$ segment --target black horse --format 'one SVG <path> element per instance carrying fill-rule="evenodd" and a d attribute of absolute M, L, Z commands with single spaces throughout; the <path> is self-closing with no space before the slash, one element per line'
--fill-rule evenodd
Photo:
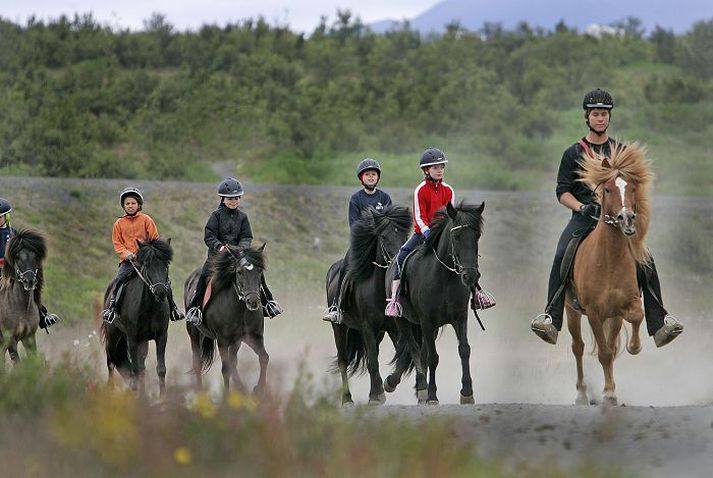
<path fill-rule="evenodd" d="M 11 237 L 7 244 L 7 251 L 5 255 L 5 264 L 2 268 L 2 278 L 0 282 L 0 366 L 4 365 L 5 353 L 8 352 L 13 362 L 17 362 L 19 358 L 17 346 L 21 341 L 27 352 L 36 353 L 36 341 L 35 334 L 39 325 L 39 298 L 43 285 L 43 271 L 42 264 L 46 256 L 47 251 L 44 239 L 40 234 L 29 230 L 21 230 Z"/>
<path fill-rule="evenodd" d="M 384 315 L 385 292 L 384 285 L 386 269 L 406 239 L 412 222 L 410 210 L 406 207 L 392 206 L 380 212 L 370 208 L 363 212 L 359 220 L 352 225 L 350 245 L 346 260 L 342 259 L 331 265 L 326 278 L 327 302 L 332 304 L 340 293 L 342 298 L 343 319 L 340 324 L 332 323 L 337 353 L 334 369 L 342 374 L 342 404 L 353 404 L 347 378 L 355 373 L 363 373 L 366 366 L 371 378 L 369 404 L 379 404 L 385 401 L 383 383 L 379 372 L 378 347 L 386 332 L 396 346 L 399 337 L 395 322 Z M 338 278 L 341 266 L 345 268 L 342 291 L 338 290 Z"/>
<path fill-rule="evenodd" d="M 259 356 L 260 372 L 258 382 L 253 391 L 258 394 L 265 389 L 269 356 L 264 345 L 264 320 L 260 292 L 262 276 L 266 266 L 266 259 L 263 253 L 265 244 L 258 248 L 240 249 L 228 245 L 226 252 L 213 256 L 210 263 L 211 273 L 211 295 L 203 310 L 203 321 L 198 327 L 187 322 L 187 330 L 190 337 L 193 357 L 193 370 L 198 388 L 202 388 L 202 375 L 213 363 L 216 341 L 221 358 L 223 379 L 226 393 L 230 390 L 230 381 L 232 377 L 234 386 L 243 393 L 246 389 L 239 376 L 237 369 L 237 353 L 243 341 Z M 187 279 L 184 288 L 185 301 L 189 301 L 201 271 L 199 267 Z"/>
<path fill-rule="evenodd" d="M 113 373 L 116 368 L 123 378 L 128 381 L 133 390 L 138 390 L 141 395 L 145 395 L 145 360 L 148 353 L 148 341 L 154 340 L 156 344 L 157 368 L 161 397 L 165 392 L 165 378 L 166 374 L 165 355 L 170 311 L 167 298 L 170 286 L 169 265 L 174 253 L 169 242 L 157 239 L 144 242 L 139 241 L 136 264 L 136 274 L 124 284 L 125 289 L 119 309 L 119 317 L 111 323 L 103 322 L 101 328 L 101 334 L 105 347 L 109 377 L 109 383 L 113 385 Z M 112 282 L 107 288 L 104 298 L 105 309 L 108 305 L 114 284 Z"/>
<path fill-rule="evenodd" d="M 424 366 L 429 368 L 427 403 L 437 404 L 435 373 L 439 360 L 435 345 L 436 334 L 441 326 L 451 324 L 455 330 L 462 367 L 461 404 L 474 403 L 469 361 L 471 349 L 467 339 L 467 324 L 469 299 L 480 278 L 478 263 L 478 241 L 482 233 L 484 202 L 479 206 L 461 204 L 456 208 L 449 203 L 437 213 L 431 225 L 431 233 L 425 241 L 409 258 L 405 264 L 401 282 L 401 302 L 404 316 L 395 319 L 405 345 L 398 347 L 395 370 L 384 382 L 385 391 L 392 392 L 400 381 L 405 369 L 401 356 L 409 354 L 418 372 L 425 372 Z M 390 288 L 393 265 L 387 273 L 388 279 L 385 287 Z"/>

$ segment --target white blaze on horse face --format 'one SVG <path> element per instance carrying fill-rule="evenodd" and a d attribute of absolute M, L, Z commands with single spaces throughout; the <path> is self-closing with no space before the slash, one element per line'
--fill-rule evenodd
<path fill-rule="evenodd" d="M 626 188 L 628 183 L 622 178 L 621 177 L 617 177 L 615 181 L 615 184 L 619 189 L 621 197 L 622 211 L 622 212 L 626 209 L 625 202 L 625 194 Z"/>

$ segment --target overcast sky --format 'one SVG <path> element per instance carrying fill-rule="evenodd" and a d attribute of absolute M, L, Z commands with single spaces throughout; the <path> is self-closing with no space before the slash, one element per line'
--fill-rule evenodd
<path fill-rule="evenodd" d="M 348 9 L 367 23 L 388 18 L 399 20 L 416 16 L 435 4 L 438 0 L 275 0 L 124 0 L 120 1 L 78 0 L 0 0 L 0 17 L 24 24 L 32 14 L 41 19 L 55 18 L 63 14 L 86 13 L 91 11 L 99 22 L 114 26 L 141 29 L 145 19 L 149 18 L 153 11 L 166 14 L 170 23 L 179 29 L 194 28 L 205 23 L 223 23 L 262 15 L 271 23 L 288 24 L 294 30 L 311 32 L 319 22 L 320 15 L 327 15 L 331 19 L 335 18 L 337 8 Z"/>

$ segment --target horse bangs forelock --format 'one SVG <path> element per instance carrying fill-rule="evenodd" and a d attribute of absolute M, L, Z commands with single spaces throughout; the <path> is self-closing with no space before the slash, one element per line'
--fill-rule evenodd
<path fill-rule="evenodd" d="M 232 285 L 233 277 L 237 270 L 240 257 L 242 256 L 254 266 L 265 271 L 266 265 L 266 260 L 263 252 L 259 249 L 254 248 L 242 249 L 232 246 L 227 246 L 231 253 L 220 253 L 212 256 L 209 262 L 210 275 L 214 278 L 216 291 Z"/>
<path fill-rule="evenodd" d="M 446 205 L 437 211 L 430 225 L 431 234 L 426 239 L 426 245 L 425 254 L 432 250 L 438 242 L 440 237 L 451 221 L 454 227 L 459 226 L 467 226 L 473 228 L 478 236 L 482 235 L 483 225 L 482 213 L 478 210 L 480 206 L 466 204 L 462 200 L 458 205 L 454 207 L 457 213 L 455 219 L 451 219 L 447 212 Z"/>
<path fill-rule="evenodd" d="M 139 243 L 138 260 L 142 263 L 150 263 L 155 260 L 166 263 L 170 263 L 173 258 L 173 250 L 169 243 L 160 239 L 155 239 Z"/>
<path fill-rule="evenodd" d="M 612 180 L 621 175 L 632 180 L 635 184 L 636 221 L 637 233 L 629 238 L 629 246 L 633 256 L 638 263 L 645 264 L 650 263 L 650 255 L 645 243 L 650 223 L 651 207 L 650 198 L 652 182 L 655 176 L 651 168 L 651 162 L 646 158 L 647 149 L 636 141 L 631 143 L 617 143 L 612 152 L 611 157 L 606 159 L 611 167 L 604 166 L 602 162 L 602 156 L 598 155 L 592 158 L 584 154 L 580 161 L 582 168 L 579 180 L 585 183 L 595 192 L 598 202 L 602 202 L 602 191 L 600 185 Z"/>
<path fill-rule="evenodd" d="M 42 261 L 46 258 L 47 250 L 45 241 L 42 235 L 34 231 L 26 229 L 22 229 L 12 236 L 8 242 L 7 258 L 11 263 L 14 257 L 23 249 L 27 249 L 38 257 Z"/>

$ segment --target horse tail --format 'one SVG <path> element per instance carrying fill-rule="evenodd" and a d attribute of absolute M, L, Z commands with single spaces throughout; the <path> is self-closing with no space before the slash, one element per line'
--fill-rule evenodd
<path fill-rule="evenodd" d="M 215 353 L 215 345 L 216 341 L 210 338 L 203 336 L 201 342 L 201 370 L 204 372 L 208 370 L 212 365 L 214 361 Z"/>
<path fill-rule="evenodd" d="M 367 359 L 366 346 L 361 332 L 354 329 L 348 329 L 347 334 L 346 347 L 347 369 L 349 376 L 364 374 L 367 370 Z"/>
<path fill-rule="evenodd" d="M 117 328 L 105 322 L 103 322 L 100 328 L 100 333 L 101 339 L 104 344 L 108 363 L 114 364 L 120 373 L 130 370 L 130 363 L 128 353 L 128 345 L 125 335 Z"/>
<path fill-rule="evenodd" d="M 408 340 L 403 335 L 400 335 L 395 348 L 395 353 L 393 358 L 388 365 L 394 365 L 401 360 L 406 360 L 407 364 L 404 373 L 405 375 L 409 375 L 415 369 L 416 365 L 411 354 L 408 344 Z M 410 324 L 413 335 L 417 344 L 422 344 L 422 333 L 420 325 L 415 324 Z"/>

